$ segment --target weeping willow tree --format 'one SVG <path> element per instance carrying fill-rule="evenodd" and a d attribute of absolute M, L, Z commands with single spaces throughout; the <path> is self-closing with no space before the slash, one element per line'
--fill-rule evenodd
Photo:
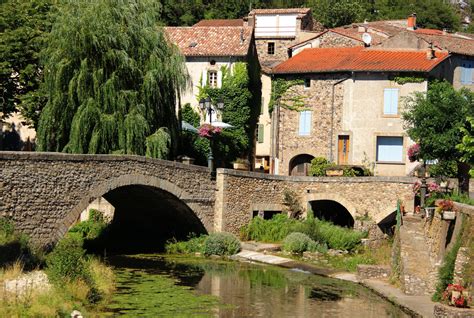
<path fill-rule="evenodd" d="M 165 158 L 176 149 L 178 134 L 178 121 L 175 109 L 176 100 L 180 91 L 185 88 L 188 79 L 183 58 L 176 47 L 167 43 L 162 31 L 156 27 L 160 11 L 159 1 L 150 0 L 66 0 L 49 36 L 47 48 L 43 51 L 45 79 L 43 84 L 48 96 L 48 102 L 41 115 L 38 130 L 38 150 L 43 151 L 60 151 L 72 153 L 115 153 L 134 154 Z"/>

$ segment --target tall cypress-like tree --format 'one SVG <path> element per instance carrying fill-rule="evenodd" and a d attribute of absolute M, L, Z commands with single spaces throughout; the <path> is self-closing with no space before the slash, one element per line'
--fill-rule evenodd
<path fill-rule="evenodd" d="M 178 121 L 175 108 L 177 94 L 186 85 L 187 77 L 183 58 L 176 47 L 169 45 L 157 24 L 160 12 L 160 2 L 152 0 L 103 0 L 99 1 L 79 0 L 69 0 L 61 9 L 48 40 L 48 47 L 43 51 L 45 79 L 44 84 L 49 100 L 41 115 L 38 130 L 38 150 L 43 151 L 61 151 L 73 153 L 121 153 L 145 155 L 147 147 L 160 147 L 171 144 L 171 154 L 176 149 L 178 134 Z M 158 131 L 162 127 L 166 127 L 167 137 L 160 133 L 146 142 L 146 138 Z M 164 142 L 157 137 L 170 138 L 171 142 Z M 147 153 L 169 153 L 155 150 Z"/>

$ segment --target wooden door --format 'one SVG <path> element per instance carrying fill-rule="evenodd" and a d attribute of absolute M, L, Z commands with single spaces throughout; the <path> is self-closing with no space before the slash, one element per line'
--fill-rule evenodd
<path fill-rule="evenodd" d="M 343 136 L 338 136 L 338 164 L 342 165 L 344 164 L 348 164 L 349 160 L 350 142 L 350 137 L 346 135 L 341 135 Z"/>

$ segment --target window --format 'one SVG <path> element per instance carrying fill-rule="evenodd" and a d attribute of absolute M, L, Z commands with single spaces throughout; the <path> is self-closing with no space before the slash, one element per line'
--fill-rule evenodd
<path fill-rule="evenodd" d="M 312 111 L 302 111 L 298 114 L 300 114 L 299 123 L 299 135 L 302 136 L 309 136 L 311 131 L 311 123 Z"/>
<path fill-rule="evenodd" d="M 258 128 L 257 137 L 258 143 L 263 143 L 264 141 L 264 125 L 262 124 L 258 124 Z"/>
<path fill-rule="evenodd" d="M 267 53 L 270 55 L 274 55 L 275 53 L 275 43 L 273 42 L 269 42 L 268 44 Z"/>
<path fill-rule="evenodd" d="M 209 78 L 208 82 L 209 86 L 213 87 L 217 87 L 218 83 L 218 76 L 217 71 L 209 71 Z"/>
<path fill-rule="evenodd" d="M 467 85 L 474 84 L 473 77 L 474 61 L 463 60 L 462 62 L 461 73 L 461 84 Z"/>
<path fill-rule="evenodd" d="M 377 139 L 377 162 L 403 162 L 403 137 L 383 137 L 379 136 Z"/>
<path fill-rule="evenodd" d="M 305 89 L 309 89 L 311 86 L 311 79 L 307 78 L 305 78 L 304 81 L 304 87 Z"/>
<path fill-rule="evenodd" d="M 397 115 L 398 113 L 398 103 L 399 89 L 384 89 L 384 115 Z"/>
<path fill-rule="evenodd" d="M 262 95 L 261 100 L 260 115 L 263 115 L 264 111 L 264 101 L 265 101 L 263 96 Z"/>

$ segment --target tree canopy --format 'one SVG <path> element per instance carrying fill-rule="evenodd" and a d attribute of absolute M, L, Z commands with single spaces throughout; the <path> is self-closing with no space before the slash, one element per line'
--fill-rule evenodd
<path fill-rule="evenodd" d="M 458 162 L 458 176 L 460 179 L 460 186 L 465 186 L 466 168 L 462 163 L 460 159 L 463 154 L 461 150 L 455 146 L 462 142 L 463 133 L 462 129 L 466 126 L 468 117 L 474 116 L 474 94 L 467 89 L 463 89 L 456 91 L 451 84 L 445 81 L 442 82 L 436 81 L 429 85 L 427 93 L 418 92 L 406 100 L 406 110 L 402 115 L 408 135 L 420 145 L 420 156 L 425 160 L 453 161 Z"/>
<path fill-rule="evenodd" d="M 48 44 L 43 53 L 45 79 L 43 85 L 49 99 L 41 114 L 38 130 L 38 150 L 43 151 L 62 151 L 74 153 L 88 153 L 167 154 L 162 145 L 177 145 L 178 123 L 175 108 L 177 95 L 187 82 L 184 59 L 176 47 L 168 44 L 161 30 L 156 27 L 160 12 L 160 4 L 152 0 L 111 0 L 95 1 L 80 0 L 68 2 L 62 6 L 48 39 Z"/>

